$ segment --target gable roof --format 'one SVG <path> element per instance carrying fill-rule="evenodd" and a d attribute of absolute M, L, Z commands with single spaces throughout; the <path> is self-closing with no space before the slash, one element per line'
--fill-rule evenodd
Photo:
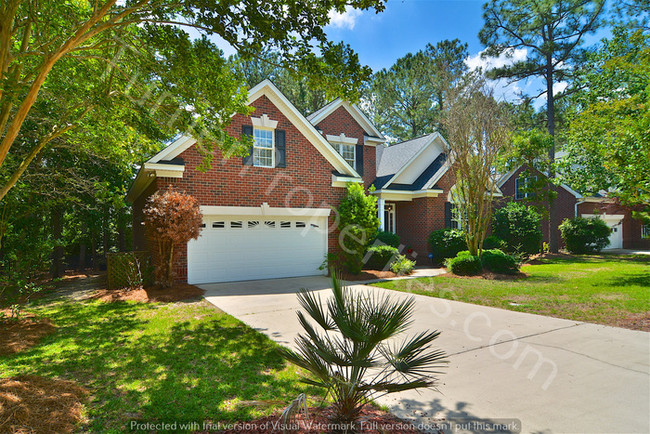
<path fill-rule="evenodd" d="M 386 141 L 385 137 L 381 133 L 370 120 L 356 104 L 351 104 L 339 98 L 337 98 L 306 117 L 306 118 L 313 126 L 317 125 L 338 109 L 342 107 L 348 112 L 363 129 L 368 136 L 378 139 L 374 141 L 382 143 Z"/>
<path fill-rule="evenodd" d="M 497 187 L 501 188 L 519 169 L 523 166 L 523 164 L 518 166 L 506 173 L 501 176 L 497 182 Z M 584 197 L 579 193 L 574 190 L 567 185 L 563 183 L 559 185 L 579 200 Z"/>
<path fill-rule="evenodd" d="M 389 146 L 377 148 L 377 178 L 374 183 L 377 189 L 405 190 L 414 191 L 434 188 L 435 183 L 439 180 L 449 167 L 444 149 L 446 143 L 443 137 L 437 132 Z M 435 145 L 438 149 L 433 150 L 435 156 L 426 166 L 422 167 L 419 160 L 423 155 L 427 158 L 427 150 Z M 410 176 L 413 182 L 406 184 L 396 182 L 401 175 L 406 174 L 410 170 L 414 172 Z"/>

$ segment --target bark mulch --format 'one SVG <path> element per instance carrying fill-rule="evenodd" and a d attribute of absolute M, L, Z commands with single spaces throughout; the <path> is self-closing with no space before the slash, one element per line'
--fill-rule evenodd
<path fill-rule="evenodd" d="M 66 433 L 74 431 L 83 418 L 82 413 L 83 404 L 87 399 L 89 392 L 71 381 L 52 379 L 31 375 L 20 376 L 0 379 L 0 432 L 7 433 Z"/>
<path fill-rule="evenodd" d="M 36 317 L 35 315 L 28 313 L 21 313 L 19 318 L 9 318 L 0 323 L 0 356 L 8 356 L 30 348 L 38 343 L 43 337 L 53 333 L 56 329 L 49 319 Z M 8 318 L 11 314 L 9 309 L 1 310 Z M 0 426 L 0 433 L 2 431 Z"/>
<path fill-rule="evenodd" d="M 364 281 L 369 280 L 384 279 L 397 277 L 399 276 L 391 271 L 371 270 L 362 270 L 362 272 L 356 275 L 348 273 L 347 272 L 343 273 L 342 278 L 347 281 Z"/>
<path fill-rule="evenodd" d="M 237 434 L 270 433 L 268 434 L 283 433 L 283 427 L 287 432 L 304 434 L 336 432 L 343 432 L 343 427 L 332 422 L 332 410 L 328 408 L 309 408 L 308 418 L 301 412 L 289 424 L 282 426 L 279 413 L 247 422 L 213 424 L 214 428 L 218 427 L 222 433 Z M 346 432 L 357 432 L 367 434 L 416 434 L 423 433 L 416 426 L 389 413 L 366 404 L 359 419 L 353 430 L 349 430 Z M 203 431 L 199 433 L 207 433 L 211 431 Z"/>
<path fill-rule="evenodd" d="M 198 298 L 204 294 L 204 290 L 189 284 L 179 283 L 169 288 L 148 288 L 126 289 L 113 290 L 103 289 L 98 290 L 93 297 L 105 302 L 125 301 L 150 302 L 158 302 L 169 303 Z"/>

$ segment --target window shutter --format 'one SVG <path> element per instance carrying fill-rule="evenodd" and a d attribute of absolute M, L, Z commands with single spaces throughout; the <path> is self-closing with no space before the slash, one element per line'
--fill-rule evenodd
<path fill-rule="evenodd" d="M 276 167 L 281 168 L 286 168 L 286 134 L 284 130 L 275 130 L 275 139 Z"/>
<path fill-rule="evenodd" d="M 253 147 L 251 146 L 249 150 L 249 155 L 242 158 L 242 164 L 245 165 L 253 165 Z M 243 125 L 242 128 L 242 136 L 253 136 L 253 126 L 249 125 Z"/>
<path fill-rule="evenodd" d="M 356 169 L 357 173 L 361 176 L 363 176 L 363 161 L 364 163 L 363 154 L 363 145 L 356 145 L 355 155 L 356 159 Z"/>
<path fill-rule="evenodd" d="M 445 202 L 444 205 L 444 210 L 445 228 L 452 228 L 452 204 L 449 202 Z"/>

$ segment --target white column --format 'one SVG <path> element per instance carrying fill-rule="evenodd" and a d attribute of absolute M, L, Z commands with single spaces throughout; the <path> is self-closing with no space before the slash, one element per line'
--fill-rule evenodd
<path fill-rule="evenodd" d="M 380 223 L 379 229 L 383 231 L 385 230 L 385 200 L 381 198 L 378 198 L 378 215 Z"/>

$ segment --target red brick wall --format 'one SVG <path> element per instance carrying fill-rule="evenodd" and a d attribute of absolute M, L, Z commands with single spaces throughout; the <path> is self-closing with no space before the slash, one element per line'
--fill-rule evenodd
<path fill-rule="evenodd" d="M 445 228 L 445 224 L 444 205 L 447 200 L 447 196 L 449 189 L 453 184 L 453 175 L 448 171 L 437 184 L 444 191 L 437 197 L 418 198 L 411 201 L 396 202 L 396 217 L 397 233 L 401 239 L 401 243 L 408 247 L 412 248 L 416 255 L 416 259 L 419 264 L 429 264 L 428 253 L 429 253 L 428 238 L 432 231 Z"/>
<path fill-rule="evenodd" d="M 183 178 L 159 178 L 156 182 L 158 189 L 163 189 L 170 185 L 179 190 L 195 196 L 201 205 L 226 206 L 248 206 L 259 207 L 264 201 L 272 207 L 326 208 L 330 206 L 337 207 L 346 189 L 331 187 L 333 166 L 320 153 L 276 107 L 263 95 L 251 105 L 257 109 L 250 116 L 259 117 L 266 113 L 270 119 L 279 121 L 277 128 L 286 131 L 286 168 L 265 168 L 242 165 L 241 157 L 224 159 L 220 151 L 216 150 L 211 169 L 206 172 L 197 171 L 197 166 L 202 162 L 202 157 L 193 145 L 179 156 L 185 161 L 185 170 Z M 237 114 L 226 132 L 233 136 L 241 136 L 242 125 L 252 125 L 250 118 Z M 179 279 L 187 279 L 187 258 L 186 245 L 179 246 L 181 267 L 175 270 Z M 335 225 L 335 217 L 333 211 L 329 221 L 330 227 L 329 248 L 332 253 L 338 248 L 338 231 L 331 230 Z"/>
<path fill-rule="evenodd" d="M 633 218 L 631 210 L 616 203 L 594 203 L 586 202 L 578 205 L 579 215 L 586 214 L 614 214 L 625 215 L 622 222 L 623 240 L 623 248 L 630 249 L 637 249 L 650 250 L 650 239 L 642 239 L 641 232 L 642 221 Z"/>
<path fill-rule="evenodd" d="M 558 187 L 558 195 L 556 199 L 556 204 L 558 212 L 558 224 L 567 218 L 573 218 L 575 214 L 576 197 L 572 194 L 562 187 Z M 525 166 L 521 166 L 500 188 L 504 195 L 504 198 L 495 204 L 495 209 L 504 206 L 507 201 L 515 200 L 515 181 L 525 169 Z M 536 202 L 524 200 L 519 200 L 526 205 L 533 205 L 539 207 L 543 215 L 547 216 L 546 204 L 539 201 Z M 544 242 L 549 242 L 548 219 L 544 217 L 541 223 Z M 556 228 L 560 247 L 565 246 L 561 237 L 559 229 Z M 538 173 L 537 176 L 544 176 Z"/>
<path fill-rule="evenodd" d="M 320 122 L 317 126 L 322 130 L 324 137 L 327 135 L 339 135 L 343 133 L 348 137 L 358 138 L 358 145 L 364 144 L 364 130 L 343 106 L 341 106 Z M 376 179 L 376 148 L 372 146 L 364 146 L 363 156 L 364 160 L 363 177 L 366 188 Z"/>
<path fill-rule="evenodd" d="M 143 210 L 146 204 L 147 199 L 156 191 L 157 187 L 155 182 L 152 182 L 138 198 L 132 203 L 132 220 L 133 242 L 133 250 L 137 251 L 140 250 L 148 250 L 148 246 L 143 223 Z"/>

